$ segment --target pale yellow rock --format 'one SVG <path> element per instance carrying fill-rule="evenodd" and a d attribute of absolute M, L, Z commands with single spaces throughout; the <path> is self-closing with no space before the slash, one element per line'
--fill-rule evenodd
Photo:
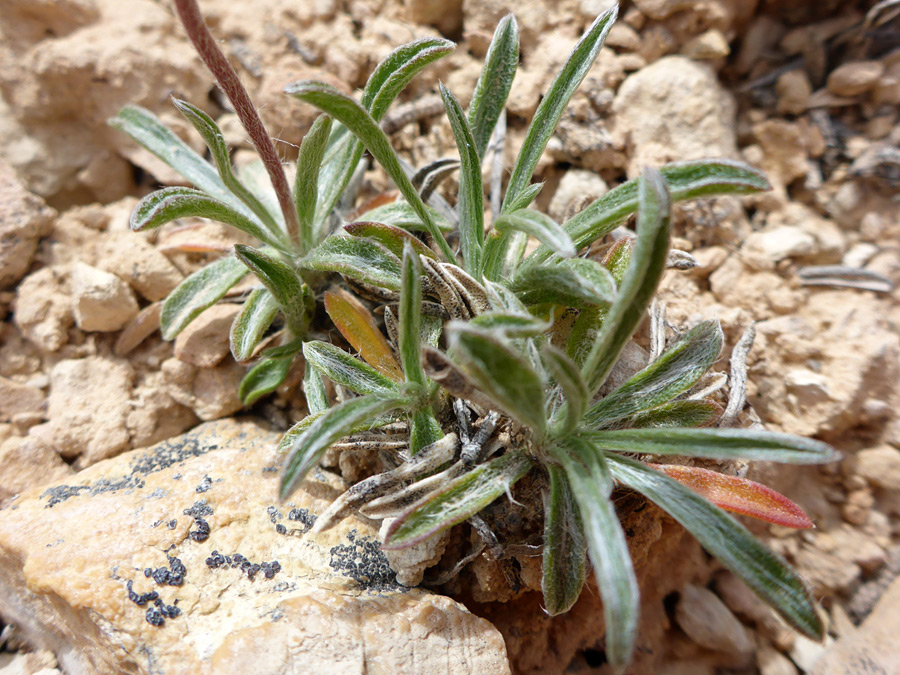
<path fill-rule="evenodd" d="M 229 332 L 235 317 L 240 312 L 241 306 L 233 304 L 216 304 L 201 313 L 175 338 L 174 355 L 180 360 L 202 368 L 210 368 L 222 361 L 229 352 Z"/>
<path fill-rule="evenodd" d="M 65 481 L 30 492 L 0 512 L 0 612 L 30 640 L 55 652 L 65 673 L 130 673 L 171 675 L 203 673 L 294 675 L 321 673 L 509 673 L 505 647 L 499 631 L 451 599 L 397 586 L 371 525 L 352 515 L 324 534 L 308 534 L 312 520 L 343 487 L 338 480 L 321 471 L 280 505 L 277 496 L 279 458 L 273 450 L 278 436 L 249 421 L 222 420 L 142 451 L 135 451 L 96 465 Z M 164 606 L 177 606 L 182 613 L 155 627 L 144 616 L 153 602 L 140 607 L 128 598 L 128 581 L 137 595 L 156 590 Z M 268 578 L 260 570 L 251 581 L 239 567 L 207 565 L 214 551 L 231 556 L 238 552 L 253 564 L 278 561 L 281 569 Z M 182 586 L 159 585 L 142 570 L 178 567 L 175 558 L 185 567 Z M 209 526 L 208 539 L 189 534 L 202 531 L 199 517 Z"/>
<path fill-rule="evenodd" d="M 26 273 L 36 250 L 39 238 L 48 232 L 50 224 L 55 212 L 44 204 L 43 200 L 31 194 L 21 185 L 13 168 L 4 160 L 0 158 L 0 289 L 11 286 Z"/>
<path fill-rule="evenodd" d="M 163 300 L 179 283 L 185 277 L 167 258 L 145 239 L 129 231 L 111 233 L 101 239 L 96 247 L 97 266 L 120 277 L 145 298 L 151 301 Z"/>
<path fill-rule="evenodd" d="M 116 275 L 80 262 L 74 262 L 70 282 L 73 296 L 75 321 L 79 328 L 85 331 L 111 332 L 120 330 L 138 313 L 139 307 L 129 286 Z"/>
<path fill-rule="evenodd" d="M 864 93 L 877 84 L 884 71 L 884 65 L 877 61 L 857 61 L 843 64 L 830 73 L 827 82 L 827 87 L 830 92 L 838 96 L 851 97 Z"/>

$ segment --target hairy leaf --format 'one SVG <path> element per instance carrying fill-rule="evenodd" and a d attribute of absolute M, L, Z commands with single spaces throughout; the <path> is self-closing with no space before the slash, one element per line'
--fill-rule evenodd
<path fill-rule="evenodd" d="M 709 429 L 650 428 L 584 432 L 601 449 L 617 452 L 686 456 L 722 460 L 744 459 L 797 464 L 809 464 L 826 463 L 836 460 L 839 456 L 832 447 L 822 442 L 795 435 L 756 429 L 713 428 Z"/>
<path fill-rule="evenodd" d="M 284 314 L 287 325 L 295 336 L 300 336 L 305 333 L 311 314 L 311 294 L 295 271 L 279 260 L 249 246 L 238 244 L 235 248 L 235 254 L 254 274 L 272 295 Z"/>
<path fill-rule="evenodd" d="M 279 311 L 279 304 L 268 290 L 264 288 L 256 288 L 250 293 L 232 324 L 230 332 L 230 350 L 236 361 L 245 361 L 251 357 L 255 349 L 272 323 Z"/>
<path fill-rule="evenodd" d="M 374 394 L 347 400 L 318 414 L 304 427 L 297 431 L 291 430 L 285 435 L 279 447 L 288 450 L 281 477 L 279 494 L 282 501 L 287 499 L 328 448 L 339 439 L 367 425 L 371 426 L 379 415 L 401 408 L 407 404 L 407 400 L 399 395 L 390 396 Z"/>
<path fill-rule="evenodd" d="M 573 430 L 578 423 L 589 401 L 587 387 L 576 364 L 561 351 L 549 344 L 544 344 L 541 349 L 541 354 L 548 369 L 562 390 L 565 401 L 565 416 L 562 429 Z"/>
<path fill-rule="evenodd" d="M 294 205 L 297 212 L 300 225 L 300 246 L 301 253 L 307 252 L 321 240 L 325 234 L 317 226 L 316 215 L 319 175 L 333 121 L 327 116 L 323 115 L 317 118 L 301 142 L 298 156 L 293 194 Z"/>
<path fill-rule="evenodd" d="M 247 267 L 234 256 L 226 256 L 202 268 L 185 279 L 173 290 L 163 303 L 160 318 L 160 329 L 164 340 L 172 340 L 199 314 L 217 302 L 248 273 Z"/>
<path fill-rule="evenodd" d="M 552 325 L 550 321 L 541 318 L 527 313 L 510 313 L 491 311 L 475 317 L 471 320 L 470 324 L 489 331 L 501 331 L 506 337 L 515 338 L 536 337 L 545 333 Z"/>
<path fill-rule="evenodd" d="M 545 609 L 549 615 L 553 616 L 567 612 L 578 599 L 584 584 L 586 573 L 587 546 L 580 514 L 563 469 L 554 465 L 547 465 L 551 486 L 545 504 L 542 576 L 542 589 Z"/>
<path fill-rule="evenodd" d="M 410 434 L 409 445 L 410 455 L 415 455 L 423 448 L 433 444 L 445 435 L 431 408 L 424 408 L 414 412 L 410 417 Z"/>
<path fill-rule="evenodd" d="M 552 219 L 541 212 L 529 209 L 520 209 L 502 215 L 494 222 L 493 227 L 499 232 L 519 231 L 537 239 L 559 255 L 563 257 L 571 257 L 575 255 L 575 248 L 568 234 Z"/>
<path fill-rule="evenodd" d="M 453 480 L 444 487 L 426 496 L 414 504 L 390 525 L 386 534 L 384 548 L 390 550 L 408 548 L 475 515 L 503 494 L 508 494 L 513 484 L 524 476 L 533 465 L 533 461 L 522 453 L 508 452 L 502 456 L 480 465 Z"/>
<path fill-rule="evenodd" d="M 398 199 L 389 203 L 383 204 L 364 212 L 360 217 L 367 220 L 394 226 L 404 230 L 417 231 L 426 230 L 425 225 L 408 202 L 402 199 Z M 453 230 L 453 226 L 437 211 L 425 204 L 426 209 L 439 230 L 446 232 Z"/>
<path fill-rule="evenodd" d="M 421 349 L 422 325 L 421 316 L 422 294 L 422 266 L 418 255 L 413 250 L 408 244 L 402 255 L 402 284 L 400 297 L 398 343 L 401 364 L 407 380 L 423 386 L 427 381 L 421 362 Z"/>
<path fill-rule="evenodd" d="M 556 128 L 562 115 L 570 100 L 592 65 L 617 15 L 618 7 L 614 6 L 597 18 L 578 42 L 561 70 L 557 75 L 537 109 L 528 131 L 508 185 L 503 212 L 509 212 L 509 204 L 515 201 L 523 190 L 527 188 L 539 159 Z"/>
<path fill-rule="evenodd" d="M 251 405 L 264 396 L 270 393 L 283 383 L 289 372 L 293 357 L 288 355 L 283 357 L 264 358 L 252 368 L 244 377 L 239 385 L 238 394 L 243 404 L 247 406 Z"/>
<path fill-rule="evenodd" d="M 629 428 L 680 427 L 695 428 L 713 426 L 721 417 L 724 410 L 719 404 L 708 400 L 677 400 L 640 412 L 627 422 Z"/>
<path fill-rule="evenodd" d="M 303 353 L 307 362 L 335 383 L 346 387 L 358 394 L 389 394 L 398 392 L 396 382 L 378 372 L 377 370 L 333 345 L 319 341 L 311 341 L 303 344 Z"/>
<path fill-rule="evenodd" d="M 719 356 L 724 338 L 718 321 L 704 321 L 688 331 L 677 343 L 644 369 L 592 406 L 585 417 L 585 423 L 590 428 L 608 428 L 620 420 L 667 402 L 691 388 L 711 366 Z"/>
<path fill-rule="evenodd" d="M 358 351 L 361 357 L 381 374 L 394 381 L 401 381 L 403 376 L 389 344 L 378 328 L 371 314 L 357 299 L 347 292 L 340 289 L 336 289 L 325 293 L 324 304 L 327 313 L 344 338 Z"/>
<path fill-rule="evenodd" d="M 625 345 L 633 335 L 658 285 L 665 267 L 669 248 L 670 216 L 670 203 L 664 182 L 657 170 L 647 169 L 640 184 L 639 199 L 640 205 L 637 230 L 638 236 L 625 277 L 619 288 L 616 300 L 611 307 L 603 322 L 600 332 L 585 361 L 582 372 L 592 394 L 596 393 L 605 380 Z"/>
<path fill-rule="evenodd" d="M 573 307 L 584 307 L 601 304 L 607 305 L 615 299 L 615 284 L 609 272 L 600 264 L 588 259 L 575 258 L 531 268 L 515 276 L 509 286 L 526 305 L 549 303 Z"/>
<path fill-rule="evenodd" d="M 386 248 L 397 257 L 401 259 L 405 244 L 410 245 L 416 254 L 423 255 L 432 259 L 436 259 L 434 253 L 413 235 L 403 229 L 388 224 L 369 221 L 358 221 L 344 225 L 344 230 L 352 236 L 373 239 Z"/>
<path fill-rule="evenodd" d="M 316 368 L 305 368 L 304 372 L 303 387 L 309 415 L 311 416 L 324 411 L 330 407 L 326 389 L 321 373 Z"/>
<path fill-rule="evenodd" d="M 647 464 L 652 468 L 663 473 L 689 488 L 700 496 L 727 511 L 752 517 L 785 527 L 804 529 L 814 528 L 814 524 L 798 505 L 783 495 L 766 486 L 750 480 L 697 467 L 674 465 Z"/>
<path fill-rule="evenodd" d="M 484 197 L 479 154 L 468 122 L 455 96 L 441 84 L 440 91 L 460 156 L 460 168 L 458 202 L 460 242 L 464 268 L 467 272 L 477 278 L 481 277 L 484 230 Z"/>
<path fill-rule="evenodd" d="M 303 258 L 300 264 L 304 268 L 319 271 L 337 272 L 347 277 L 363 283 L 394 291 L 400 290 L 400 259 L 386 248 L 375 241 L 364 238 L 332 235 L 327 238 Z"/>
<path fill-rule="evenodd" d="M 499 23 L 495 31 L 485 59 L 485 63 L 475 87 L 469 109 L 468 118 L 475 142 L 475 148 L 479 157 L 483 158 L 494 129 L 506 103 L 517 68 L 519 55 L 519 42 L 518 27 L 513 14 L 507 14 Z"/>
<path fill-rule="evenodd" d="M 824 629 L 808 590 L 799 576 L 779 557 L 761 543 L 742 525 L 705 499 L 666 475 L 625 457 L 611 456 L 608 459 L 614 479 L 644 495 L 669 514 L 697 538 L 703 547 L 742 580 L 797 630 L 815 640 L 822 640 Z"/>

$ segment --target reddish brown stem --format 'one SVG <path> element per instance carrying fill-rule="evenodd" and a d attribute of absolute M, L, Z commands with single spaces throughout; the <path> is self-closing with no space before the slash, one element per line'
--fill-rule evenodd
<path fill-rule="evenodd" d="M 271 139 L 262 122 L 245 88 L 216 42 L 205 23 L 196 0 L 174 0 L 176 12 L 197 52 L 233 106 L 240 121 L 247 132 L 268 173 L 284 217 L 287 232 L 292 242 L 299 246 L 299 224 L 287 180 Z"/>

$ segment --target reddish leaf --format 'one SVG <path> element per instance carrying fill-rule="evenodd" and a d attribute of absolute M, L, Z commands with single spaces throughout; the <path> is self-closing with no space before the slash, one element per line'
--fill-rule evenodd
<path fill-rule="evenodd" d="M 660 471 L 689 488 L 709 501 L 727 511 L 749 516 L 781 526 L 800 529 L 814 528 L 814 524 L 798 505 L 784 496 L 768 487 L 750 480 L 696 467 L 676 465 L 647 464 Z"/>
<path fill-rule="evenodd" d="M 387 341 L 379 330 L 370 312 L 352 295 L 341 289 L 325 292 L 324 302 L 326 311 L 342 335 L 359 353 L 364 360 L 382 374 L 396 381 L 403 381 L 403 374 Z"/>

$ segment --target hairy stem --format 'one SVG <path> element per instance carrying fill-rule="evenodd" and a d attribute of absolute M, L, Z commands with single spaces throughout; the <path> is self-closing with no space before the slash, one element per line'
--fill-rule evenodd
<path fill-rule="evenodd" d="M 287 233 L 294 244 L 299 245 L 299 223 L 287 181 L 273 143 L 260 118 L 246 90 L 205 24 L 196 0 L 174 0 L 176 12 L 189 38 L 203 61 L 233 106 L 240 121 L 247 132 L 268 173 L 284 217 Z"/>

